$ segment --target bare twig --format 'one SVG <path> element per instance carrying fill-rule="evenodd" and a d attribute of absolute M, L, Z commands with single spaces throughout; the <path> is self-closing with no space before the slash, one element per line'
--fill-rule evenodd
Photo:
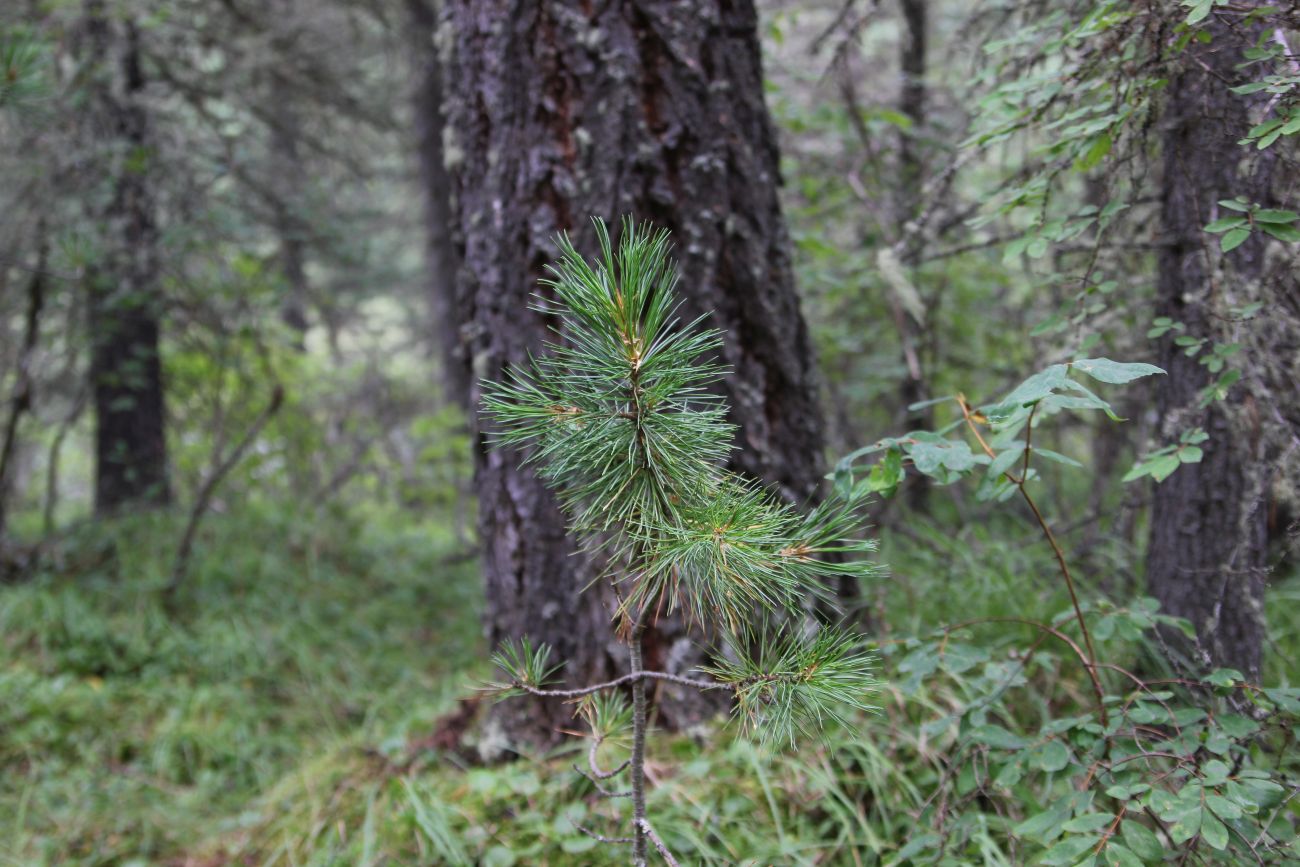
<path fill-rule="evenodd" d="M 1030 457 L 1033 417 L 1036 405 L 1031 410 L 1027 425 L 1025 451 L 1022 475 L 1018 477 L 1009 471 L 1004 472 L 1004 476 L 1017 488 L 1034 515 L 1044 535 L 1053 551 L 1070 597 L 1077 622 L 1081 630 L 1087 650 L 1082 660 L 1095 694 L 1098 716 L 1103 726 L 1108 725 L 1108 714 L 1104 700 L 1104 692 L 1097 671 L 1097 657 L 1091 636 L 1077 596 L 1074 579 L 1069 569 L 1063 550 L 1034 500 L 1026 488 Z M 958 395 L 958 401 L 965 423 L 984 452 L 991 458 L 996 458 L 995 453 L 978 429 L 970 406 L 963 395 Z"/>
<path fill-rule="evenodd" d="M 575 762 L 572 766 L 574 770 L 590 782 L 591 782 L 601 797 L 610 798 L 630 798 L 632 794 L 631 790 L 619 791 L 611 791 L 603 787 L 595 775 L 583 770 Z M 612 776 L 622 770 L 627 764 L 626 762 L 607 774 Z"/>
<path fill-rule="evenodd" d="M 624 837 L 608 837 L 595 833 L 577 822 L 573 822 L 574 827 L 584 834 L 602 843 L 609 844 L 617 844 L 622 845 L 634 843 L 634 838 Z"/>
<path fill-rule="evenodd" d="M 643 832 L 670 867 L 680 867 L 679 863 L 673 856 L 657 833 L 645 818 L 638 819 L 638 828 Z"/>
<path fill-rule="evenodd" d="M 591 694 L 647 680 L 660 680 L 704 691 L 723 689 L 734 689 L 733 684 L 698 680 L 664 672 L 652 671 L 634 671 L 613 680 L 575 689 L 542 689 L 520 682 L 515 682 L 510 685 L 537 697 L 566 698 L 578 698 Z"/>
<path fill-rule="evenodd" d="M 592 775 L 597 779 L 602 780 L 610 779 L 621 772 L 628 767 L 630 760 L 626 760 L 619 765 L 610 770 L 606 771 L 600 768 L 597 761 L 597 750 L 604 739 L 593 739 L 593 742 L 588 752 L 588 765 L 591 770 Z"/>

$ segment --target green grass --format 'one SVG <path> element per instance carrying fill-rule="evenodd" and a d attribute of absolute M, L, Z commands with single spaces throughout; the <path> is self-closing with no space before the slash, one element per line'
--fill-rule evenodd
<path fill-rule="evenodd" d="M 445 530 L 388 512 L 359 518 L 294 514 L 252 504 L 236 516 L 211 516 L 177 618 L 166 617 L 158 601 L 179 529 L 171 519 L 136 520 L 85 533 L 64 543 L 49 573 L 0 593 L 0 865 L 189 865 L 624 864 L 625 849 L 595 845 L 574 823 L 617 836 L 619 810 L 570 768 L 578 748 L 489 768 L 472 767 L 420 744 L 473 681 L 488 676 L 477 620 L 479 585 L 475 564 L 443 565 L 455 546 Z M 929 833 L 946 810 L 950 863 L 1015 864 L 1027 859 L 1007 831 L 1071 782 L 1055 777 L 992 790 L 980 767 L 998 752 L 971 745 L 970 726 L 984 720 L 1033 735 L 1048 720 L 1088 711 L 1087 683 L 1071 656 L 1045 644 L 1022 673 L 1017 662 L 1037 636 L 1002 625 L 975 625 L 937 637 L 941 625 L 1003 615 L 1048 620 L 1069 606 L 1046 547 L 1010 515 L 1006 521 L 967 525 L 959 532 L 922 522 L 885 536 L 883 557 L 894 570 L 873 592 L 882 647 L 880 710 L 796 753 L 774 753 L 752 745 L 722 721 L 690 734 L 652 738 L 650 816 L 684 864 L 908 864 L 905 846 Z M 1269 607 L 1277 644 L 1271 682 L 1293 679 L 1288 657 L 1297 642 L 1296 580 L 1277 581 Z M 1116 633 L 1098 642 L 1105 658 L 1132 660 L 1141 645 Z M 611 744 L 605 763 L 618 762 L 621 746 Z"/>
<path fill-rule="evenodd" d="M 0 850 L 13 865 L 159 863 L 215 833 L 248 823 L 253 800 L 344 744 L 402 742 L 408 731 L 424 732 L 482 655 L 475 622 L 478 588 L 472 563 L 452 568 L 439 565 L 451 546 L 435 529 L 373 520 L 364 526 L 331 519 L 317 526 L 253 509 L 236 518 L 210 519 L 179 617 L 167 618 L 158 601 L 170 563 L 178 526 L 165 519 L 122 522 L 64 545 L 68 571 L 0 590 Z"/>

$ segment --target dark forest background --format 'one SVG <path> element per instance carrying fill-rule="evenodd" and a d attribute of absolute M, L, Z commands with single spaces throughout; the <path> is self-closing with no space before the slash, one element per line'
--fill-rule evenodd
<path fill-rule="evenodd" d="M 671 232 L 686 320 L 702 315 L 723 334 L 724 394 L 738 435 L 728 467 L 802 507 L 839 488 L 866 492 L 884 578 L 839 588 L 839 603 L 879 654 L 877 709 L 789 751 L 766 750 L 738 733 L 719 704 L 664 692 L 654 698 L 650 777 L 659 829 L 685 864 L 1287 863 L 1296 857 L 1300 472 L 1300 171 L 1300 13 L 1289 3 L 892 0 L 7 0 L 0 12 L 0 862 L 8 864 L 605 864 L 627 859 L 579 828 L 609 828 L 617 809 L 569 766 L 582 750 L 571 704 L 532 699 L 495 703 L 473 689 L 491 676 L 490 651 L 525 634 L 554 647 L 568 685 L 619 676 L 626 666 L 597 559 L 571 539 L 556 500 L 514 450 L 491 450 L 477 410 L 483 386 L 524 363 L 551 334 L 532 301 L 561 231 L 594 256 L 593 218 L 646 220 Z M 710 652 L 679 618 L 652 629 L 647 667 L 686 674 Z M 1008 433 L 997 411 L 1033 407 Z"/>

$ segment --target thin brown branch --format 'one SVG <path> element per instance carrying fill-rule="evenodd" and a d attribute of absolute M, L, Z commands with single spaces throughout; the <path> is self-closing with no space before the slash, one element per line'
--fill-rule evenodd
<path fill-rule="evenodd" d="M 586 772 L 575 763 L 571 766 L 576 772 L 592 783 L 600 796 L 606 798 L 630 798 L 632 794 L 631 790 L 619 791 L 612 791 L 603 787 L 595 774 Z M 607 776 L 612 776 L 626 767 L 627 762 L 612 771 L 608 772 Z M 593 764 L 593 771 L 600 772 Z"/>
<path fill-rule="evenodd" d="M 1099 719 L 1104 726 L 1108 725 L 1108 715 L 1104 701 L 1104 692 L 1097 671 L 1097 654 L 1077 594 L 1074 580 L 1062 549 L 1033 498 L 1026 488 L 1031 445 L 1033 415 L 1035 407 L 1031 411 L 1027 426 L 1025 452 L 1022 475 L 1018 478 L 1008 471 L 1003 474 L 1017 488 L 1036 519 L 1054 554 L 1069 594 L 1076 619 L 1081 631 L 1087 651 L 1083 661 L 1095 694 Z M 972 433 L 982 449 L 991 459 L 997 456 L 979 430 L 969 404 L 963 395 L 958 395 L 958 402 L 966 425 Z"/>
<path fill-rule="evenodd" d="M 595 833 L 577 822 L 573 822 L 574 827 L 585 835 L 602 843 L 624 845 L 633 843 L 635 839 L 628 837 L 608 837 Z"/>
<path fill-rule="evenodd" d="M 665 860 L 670 867 L 680 867 L 679 863 L 673 856 L 657 833 L 645 818 L 638 819 L 638 826 L 659 853 Z"/>
<path fill-rule="evenodd" d="M 283 387 L 277 382 L 267 405 L 246 431 L 243 437 L 209 475 L 200 489 L 187 523 L 169 581 L 164 590 L 165 605 L 170 609 L 174 609 L 177 595 L 186 576 L 194 542 L 200 522 L 207 511 L 218 486 L 243 457 L 266 425 L 282 406 L 284 395 Z"/>
<path fill-rule="evenodd" d="M 0 446 L 0 538 L 6 530 L 11 463 L 16 446 L 18 428 L 23 416 L 30 411 L 32 403 L 33 381 L 31 369 L 40 330 L 40 318 L 45 302 L 45 265 L 48 255 L 48 244 L 42 227 L 38 251 L 37 265 L 28 284 L 28 295 L 24 323 L 24 335 L 17 361 L 17 375 L 10 401 L 9 413 Z"/>
<path fill-rule="evenodd" d="M 597 760 L 597 751 L 603 739 L 594 739 L 591 747 L 588 752 L 588 765 L 594 778 L 601 780 L 610 779 L 628 767 L 630 759 L 607 771 L 599 767 Z"/>
<path fill-rule="evenodd" d="M 520 682 L 513 682 L 510 686 L 539 697 L 572 699 L 646 680 L 660 680 L 704 691 L 735 688 L 732 684 L 698 680 L 663 672 L 653 671 L 640 671 L 630 673 L 609 681 L 574 689 L 542 689 Z"/>

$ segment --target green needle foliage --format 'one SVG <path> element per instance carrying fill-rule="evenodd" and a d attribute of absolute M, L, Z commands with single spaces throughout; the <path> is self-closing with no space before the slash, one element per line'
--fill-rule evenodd
<path fill-rule="evenodd" d="M 867 692 L 861 689 L 862 672 L 872 665 L 874 657 L 863 649 L 854 634 L 835 628 L 825 628 L 809 640 L 789 634 L 772 638 L 753 638 L 744 644 L 760 648 L 753 657 L 744 655 L 706 667 L 705 671 L 720 682 L 732 685 L 736 699 L 734 714 L 765 742 L 777 745 L 795 745 L 800 738 L 811 738 L 830 721 L 849 726 L 846 710 L 870 711 Z"/>
<path fill-rule="evenodd" d="M 804 515 L 759 486 L 720 467 L 731 447 L 732 426 L 725 421 L 726 406 L 708 387 L 726 372 L 708 356 L 721 348 L 718 332 L 678 320 L 673 292 L 679 276 L 669 257 L 668 234 L 628 224 L 616 252 L 604 224 L 596 221 L 602 256 L 596 264 L 588 263 L 565 236 L 559 239 L 561 258 L 543 283 L 555 292 L 555 303 L 540 302 L 538 308 L 559 317 L 558 339 L 527 370 L 509 370 L 506 381 L 484 383 L 484 412 L 495 424 L 495 444 L 533 446 L 529 459 L 556 490 L 572 517 L 571 526 L 590 546 L 612 548 L 611 562 L 626 565 L 623 615 L 661 604 L 734 628 L 752 618 L 754 609 L 798 612 L 801 601 L 824 591 L 827 578 L 874 576 L 877 567 L 863 558 L 875 545 L 861 537 L 864 529 L 855 499 L 831 501 Z"/>
<path fill-rule="evenodd" d="M 774 743 L 792 744 L 853 709 L 865 709 L 873 687 L 870 657 L 857 636 L 838 628 L 797 628 L 815 598 L 827 598 L 830 582 L 876 575 L 856 493 L 822 503 L 806 514 L 759 485 L 724 469 L 733 434 L 725 404 L 711 388 L 726 372 L 714 359 L 721 336 L 698 321 L 682 323 L 674 293 L 678 278 L 666 233 L 626 222 L 616 248 L 602 222 L 595 222 L 601 257 L 589 263 L 564 235 L 557 239 L 561 255 L 544 284 L 555 296 L 537 308 L 557 318 L 556 339 L 524 370 L 509 370 L 503 383 L 484 382 L 484 408 L 497 446 L 524 447 L 569 513 L 573 532 L 609 560 L 608 578 L 618 586 L 620 633 L 630 643 L 631 678 L 582 690 L 545 690 L 549 649 L 524 643 L 503 647 L 494 659 L 510 679 L 497 687 L 503 692 L 584 696 L 630 684 L 635 697 L 645 678 L 664 675 L 639 671 L 641 633 L 650 617 L 681 610 L 690 621 L 724 632 L 728 660 L 706 670 L 717 682 L 680 680 L 702 689 L 728 689 L 734 694 L 736 716 Z M 638 809 L 636 829 L 639 841 L 643 816 Z M 635 750 L 630 773 L 640 774 Z M 599 719 L 619 718 L 606 707 Z"/>

